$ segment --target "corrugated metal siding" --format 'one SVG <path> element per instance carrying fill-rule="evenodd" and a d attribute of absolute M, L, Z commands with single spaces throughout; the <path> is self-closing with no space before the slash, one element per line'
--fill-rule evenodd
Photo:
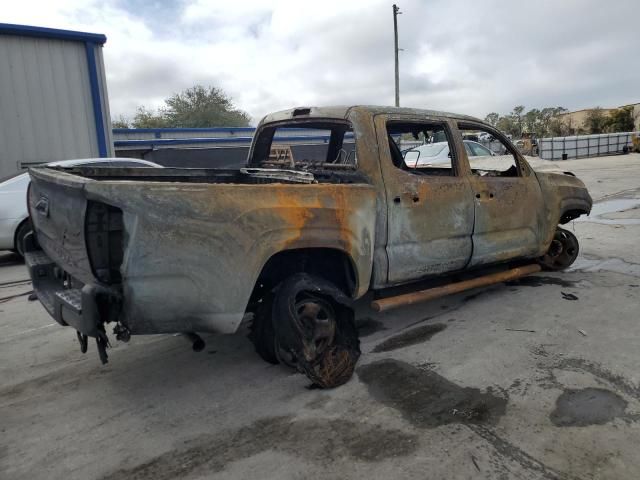
<path fill-rule="evenodd" d="M 10 174 L 31 164 L 66 159 L 99 156 L 89 80 L 86 50 L 83 42 L 4 35 L 0 35 L 0 147 L 0 177 Z M 104 79 L 102 58 L 100 54 L 98 64 L 99 76 Z M 108 115 L 107 99 L 103 97 L 104 113 Z M 103 94 L 106 98 L 106 88 Z"/>

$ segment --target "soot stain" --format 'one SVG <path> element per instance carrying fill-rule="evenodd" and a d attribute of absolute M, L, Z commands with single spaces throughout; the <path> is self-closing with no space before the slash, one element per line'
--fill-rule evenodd
<path fill-rule="evenodd" d="M 547 276 L 526 276 L 519 279 L 506 282 L 505 281 L 506 285 L 513 286 L 522 286 L 539 287 L 545 285 L 553 285 L 565 287 L 575 287 L 577 282 L 570 281 L 555 277 Z"/>
<path fill-rule="evenodd" d="M 357 371 L 359 378 L 367 387 L 374 399 L 400 412 L 404 418 L 417 428 L 433 428 L 450 424 L 462 424 L 489 443 L 499 455 L 536 474 L 535 478 L 556 479 L 567 479 L 572 478 L 553 469 L 497 434 L 492 428 L 506 412 L 508 394 L 503 392 L 504 397 L 498 396 L 489 388 L 483 393 L 479 389 L 460 386 L 439 375 L 430 369 L 421 369 L 407 363 L 391 359 L 386 359 L 361 366 Z M 507 469 L 505 461 L 500 460 L 500 465 Z"/>
<path fill-rule="evenodd" d="M 124 478 L 131 480 L 167 480 L 184 477 L 195 472 L 205 471 L 209 474 L 221 471 L 229 464 L 269 450 L 286 452 L 320 464 L 326 464 L 343 457 L 348 461 L 358 460 L 366 462 L 376 462 L 388 458 L 412 454 L 418 447 L 418 436 L 397 430 L 340 419 L 312 419 L 294 420 L 288 416 L 264 418 L 238 430 L 214 435 L 205 435 L 185 442 L 181 447 L 158 456 L 149 461 L 130 468 L 120 469 L 104 476 L 102 480 L 114 480 Z"/>
<path fill-rule="evenodd" d="M 628 402 L 612 391 L 600 388 L 585 388 L 583 389 L 567 389 L 557 398 L 555 410 L 550 415 L 550 419 L 555 426 L 566 427 L 582 427 L 592 425 L 601 425 L 609 422 L 616 418 L 625 416 L 625 412 Z"/>
<path fill-rule="evenodd" d="M 378 344 L 373 350 L 374 353 L 387 352 L 413 345 L 421 343 L 428 340 L 438 333 L 447 328 L 446 324 L 437 323 L 421 326 L 393 336 Z"/>
<path fill-rule="evenodd" d="M 376 320 L 367 317 L 362 319 L 357 322 L 357 329 L 360 337 L 366 337 L 371 335 L 379 331 L 388 330 L 381 321 Z"/>
<path fill-rule="evenodd" d="M 450 381 L 433 371 L 420 369 L 407 363 L 390 359 L 386 359 L 359 367 L 357 371 L 359 377 L 366 385 L 372 396 L 382 403 L 397 409 L 406 419 L 416 427 L 431 428 L 454 423 L 462 423 L 495 424 L 506 411 L 507 399 L 496 395 L 489 389 L 484 393 L 475 388 L 462 387 Z"/>
<path fill-rule="evenodd" d="M 585 372 L 594 376 L 599 383 L 603 384 L 607 384 L 616 390 L 630 397 L 640 401 L 640 388 L 634 385 L 621 375 L 612 372 L 597 363 L 579 358 L 562 358 L 550 364 L 538 366 L 546 373 L 541 379 L 543 388 L 551 388 L 564 390 L 564 386 L 557 379 L 554 370 L 559 370 L 579 372 Z"/>

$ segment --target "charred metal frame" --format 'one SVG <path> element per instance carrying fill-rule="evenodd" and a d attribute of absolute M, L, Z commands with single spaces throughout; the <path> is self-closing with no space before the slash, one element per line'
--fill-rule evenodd
<path fill-rule="evenodd" d="M 496 226 L 494 239 L 485 243 L 494 263 L 539 256 L 548 249 L 558 223 L 590 211 L 592 201 L 581 181 L 570 175 L 534 172 L 509 141 L 488 125 L 470 117 L 439 112 L 383 107 L 299 108 L 269 115 L 259 124 L 249 155 L 248 167 L 255 167 L 254 158 L 270 146 L 274 130 L 280 126 L 335 125 L 353 128 L 358 161 L 357 170 L 310 166 L 303 181 L 296 181 L 296 171 L 276 176 L 260 175 L 252 170 L 162 169 L 33 168 L 28 201 L 46 265 L 58 269 L 109 302 L 97 301 L 98 309 L 114 309 L 98 318 L 110 318 L 116 310 L 119 322 L 132 334 L 179 332 L 235 332 L 258 288 L 272 288 L 284 272 L 295 271 L 298 265 L 316 275 L 341 274 L 330 280 L 344 288 L 354 300 L 370 291 L 472 267 L 479 203 L 494 200 L 494 213 L 487 216 L 487 226 Z M 508 197 L 509 181 L 495 197 L 483 198 L 474 180 L 457 125 L 481 126 L 512 147 L 523 176 L 511 177 L 538 184 L 539 194 L 528 192 L 523 198 Z M 445 125 L 452 149 L 453 176 L 416 175 L 393 166 L 386 129 L 387 123 L 394 122 Z M 85 217 L 89 205 L 101 205 L 105 212 L 122 212 L 122 253 L 109 250 L 100 262 L 93 245 L 87 252 L 90 235 Z M 535 211 L 535 240 L 525 249 L 508 249 L 522 244 L 512 220 L 493 218 L 520 215 L 526 208 Z M 121 257 L 119 276 L 99 274 L 95 264 L 113 270 L 112 259 Z M 100 245 L 110 244 L 119 228 L 100 228 Z M 37 206 L 46 197 L 49 208 L 46 215 L 39 213 Z M 499 199 L 504 194 L 511 204 Z M 32 275 L 40 268 L 35 262 Z"/>

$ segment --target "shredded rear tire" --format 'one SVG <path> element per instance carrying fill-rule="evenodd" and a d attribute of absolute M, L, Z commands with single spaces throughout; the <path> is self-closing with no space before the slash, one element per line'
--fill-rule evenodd
<path fill-rule="evenodd" d="M 273 309 L 274 326 L 277 343 L 282 350 L 289 352 L 296 361 L 297 368 L 308 376 L 314 385 L 321 388 L 334 388 L 347 382 L 351 377 L 360 354 L 359 342 L 350 300 L 347 296 L 331 283 L 320 277 L 301 273 L 290 277 L 280 284 L 276 292 Z"/>
<path fill-rule="evenodd" d="M 272 319 L 273 293 L 267 293 L 262 299 L 255 312 L 250 327 L 250 332 L 248 336 L 254 346 L 256 353 L 264 360 L 269 363 L 274 364 L 280 363 L 276 352 L 275 334 Z"/>

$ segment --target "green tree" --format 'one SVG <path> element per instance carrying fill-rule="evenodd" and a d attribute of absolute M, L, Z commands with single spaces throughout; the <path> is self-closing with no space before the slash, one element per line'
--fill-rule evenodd
<path fill-rule="evenodd" d="M 539 136 L 541 119 L 541 114 L 540 110 L 534 108 L 530 110 L 524 114 L 523 125 L 524 123 L 524 132 L 537 136 Z"/>
<path fill-rule="evenodd" d="M 172 96 L 165 101 L 167 107 L 164 116 L 172 127 L 188 128 L 199 127 L 230 126 L 248 126 L 250 118 L 247 113 L 236 108 L 229 97 L 220 89 L 213 87 L 206 88 L 200 84 Z"/>
<path fill-rule="evenodd" d="M 500 118 L 500 114 L 493 112 L 490 113 L 485 116 L 485 121 L 495 127 L 497 124 Z"/>
<path fill-rule="evenodd" d="M 230 99 L 222 90 L 215 87 L 206 87 L 197 85 L 173 95 L 165 100 L 165 106 L 155 111 L 139 106 L 131 123 L 133 128 L 200 128 L 221 126 L 225 127 L 248 126 L 250 119 L 249 115 L 235 106 Z"/>
<path fill-rule="evenodd" d="M 576 134 L 584 129 L 585 132 L 591 134 L 597 134 L 604 133 L 608 127 L 609 121 L 608 117 L 600 107 L 596 107 L 588 112 L 584 122 L 583 128 L 576 128 Z"/>
<path fill-rule="evenodd" d="M 501 116 L 496 124 L 496 128 L 497 128 L 504 133 L 509 134 L 513 136 L 516 129 L 513 118 L 509 115 L 507 116 Z"/>
<path fill-rule="evenodd" d="M 488 114 L 484 120 L 493 125 L 500 130 L 517 138 L 521 136 L 523 132 L 534 134 L 539 138 L 547 136 L 557 136 L 568 135 L 570 132 L 569 126 L 562 121 L 561 114 L 568 110 L 563 107 L 546 107 L 540 110 L 535 108 L 525 112 L 524 106 L 515 106 L 512 112 L 506 115 L 502 116 L 494 112 Z"/>
<path fill-rule="evenodd" d="M 150 110 L 143 106 L 138 107 L 135 115 L 132 121 L 132 128 L 166 128 L 171 126 L 168 122 L 164 114 L 164 111 L 161 109 L 156 112 Z"/>
<path fill-rule="evenodd" d="M 539 116 L 538 130 L 536 131 L 537 137 L 542 138 L 550 135 L 553 136 L 558 136 L 562 134 L 562 119 L 558 116 L 568 110 L 563 107 L 545 107 L 540 111 Z"/>
<path fill-rule="evenodd" d="M 513 122 L 515 129 L 512 133 L 516 138 L 521 138 L 524 128 L 524 122 L 523 113 L 525 109 L 524 105 L 519 105 L 514 107 L 510 115 L 513 119 Z"/>
<path fill-rule="evenodd" d="M 613 133 L 618 132 L 626 132 L 633 131 L 635 126 L 634 124 L 633 107 L 630 106 L 617 109 L 614 111 L 609 113 L 608 131 Z"/>
<path fill-rule="evenodd" d="M 117 119 L 112 119 L 112 128 L 129 128 L 129 123 L 124 116 L 120 115 Z"/>

